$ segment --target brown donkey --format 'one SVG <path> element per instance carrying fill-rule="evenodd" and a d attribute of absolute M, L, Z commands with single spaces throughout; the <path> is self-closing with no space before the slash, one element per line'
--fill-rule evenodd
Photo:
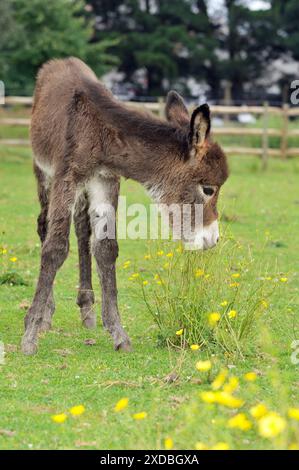
<path fill-rule="evenodd" d="M 41 212 L 38 218 L 38 231 L 42 245 L 40 271 L 34 299 L 25 319 L 25 332 L 22 342 L 22 349 L 25 354 L 36 353 L 39 332 L 51 328 L 51 319 L 54 311 L 53 284 L 55 276 L 68 254 L 71 219 L 73 215 L 78 244 L 80 272 L 80 284 L 77 301 L 81 311 L 82 322 L 88 329 L 96 326 L 96 317 L 93 309 L 94 297 L 92 288 L 90 239 L 93 234 L 92 248 L 102 286 L 102 318 L 104 326 L 112 336 L 115 349 L 130 349 L 130 340 L 121 325 L 118 309 L 115 264 L 118 253 L 117 239 L 98 236 L 97 228 L 101 221 L 100 204 L 107 203 L 117 210 L 120 176 L 138 181 L 145 187 L 156 201 L 167 204 L 203 204 L 203 226 L 201 233 L 204 249 L 216 245 L 219 237 L 216 205 L 220 188 L 228 176 L 226 158 L 219 146 L 210 140 L 210 115 L 208 105 L 199 106 L 190 117 L 181 97 L 173 91 L 168 94 L 166 106 L 166 122 L 151 115 L 127 108 L 113 97 L 97 79 L 94 73 L 79 59 L 70 58 L 65 60 L 55 60 L 45 64 L 38 74 L 32 115 L 31 136 L 34 155 L 34 169 L 37 180 Z"/>

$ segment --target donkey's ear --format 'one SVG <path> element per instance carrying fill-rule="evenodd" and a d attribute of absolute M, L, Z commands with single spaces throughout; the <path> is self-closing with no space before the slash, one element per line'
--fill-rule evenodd
<path fill-rule="evenodd" d="M 172 123 L 179 126 L 186 126 L 189 122 L 189 114 L 187 109 L 181 96 L 176 92 L 172 90 L 168 94 L 166 100 L 165 112 L 167 120 Z"/>
<path fill-rule="evenodd" d="M 191 150 L 191 156 L 195 155 L 200 148 L 202 148 L 207 139 L 209 135 L 211 125 L 210 118 L 210 110 L 208 104 L 203 104 L 195 109 L 192 114 L 190 123 L 190 127 L 189 142 Z"/>

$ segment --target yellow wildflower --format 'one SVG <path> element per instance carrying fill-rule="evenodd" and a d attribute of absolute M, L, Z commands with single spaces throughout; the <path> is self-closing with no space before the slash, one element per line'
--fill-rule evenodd
<path fill-rule="evenodd" d="M 176 335 L 178 336 L 182 336 L 184 331 L 184 329 L 180 329 L 176 331 Z"/>
<path fill-rule="evenodd" d="M 195 277 L 202 277 L 205 273 L 206 272 L 202 269 L 196 269 L 195 273 Z"/>
<path fill-rule="evenodd" d="M 143 283 L 144 286 L 146 286 L 150 283 L 146 280 L 144 280 Z"/>
<path fill-rule="evenodd" d="M 235 288 L 239 287 L 240 283 L 238 282 L 234 282 L 230 284 L 229 287 L 231 288 Z"/>
<path fill-rule="evenodd" d="M 258 425 L 259 434 L 263 437 L 268 438 L 273 438 L 277 436 L 283 432 L 286 426 L 286 422 L 284 418 L 281 417 L 281 416 L 274 412 L 270 412 L 259 420 Z"/>
<path fill-rule="evenodd" d="M 280 282 L 285 283 L 289 280 L 288 279 L 287 277 L 281 277 L 280 280 Z"/>
<path fill-rule="evenodd" d="M 237 377 L 233 376 L 231 377 L 230 377 L 227 384 L 225 384 L 223 388 L 224 392 L 229 393 L 233 393 L 239 386 L 239 381 Z"/>
<path fill-rule="evenodd" d="M 195 450 L 201 451 L 202 450 L 208 450 L 208 448 L 203 442 L 197 441 L 199 442 L 196 442 L 195 446 Z"/>
<path fill-rule="evenodd" d="M 133 273 L 131 276 L 133 279 L 137 278 L 141 275 L 138 273 Z"/>
<path fill-rule="evenodd" d="M 166 438 L 165 438 L 164 442 L 164 446 L 166 450 L 170 450 L 173 449 L 173 444 L 174 446 L 172 438 L 168 437 Z"/>
<path fill-rule="evenodd" d="M 198 361 L 196 364 L 196 368 L 198 371 L 205 372 L 209 371 L 211 369 L 212 365 L 210 360 L 205 360 L 207 361 Z"/>
<path fill-rule="evenodd" d="M 210 391 L 200 392 L 200 397 L 204 402 L 209 404 L 217 402 L 216 401 L 216 399 L 215 392 Z"/>
<path fill-rule="evenodd" d="M 159 250 L 157 253 L 157 256 L 163 256 L 164 252 L 163 250 Z"/>
<path fill-rule="evenodd" d="M 190 348 L 192 351 L 196 351 L 200 349 L 200 346 L 197 344 L 192 344 L 191 346 L 190 344 Z"/>
<path fill-rule="evenodd" d="M 244 401 L 240 399 L 235 397 L 229 393 L 224 391 L 218 391 L 216 392 L 215 393 L 215 400 L 217 403 L 230 408 L 239 408 L 243 406 L 244 402 Z"/>
<path fill-rule="evenodd" d="M 74 416 L 78 416 L 84 413 L 85 411 L 85 407 L 82 405 L 76 405 L 78 406 L 74 406 L 68 411 Z"/>
<path fill-rule="evenodd" d="M 115 413 L 116 412 L 119 412 L 123 410 L 128 407 L 129 400 L 126 396 L 125 398 L 120 399 L 116 404 L 114 408 Z"/>
<path fill-rule="evenodd" d="M 11 257 L 10 260 L 11 262 L 15 263 L 17 261 L 17 257 Z"/>
<path fill-rule="evenodd" d="M 2 250 L 2 254 L 6 254 L 7 253 L 7 249 L 3 248 Z"/>
<path fill-rule="evenodd" d="M 67 418 L 67 415 L 64 413 L 60 413 L 62 414 L 53 415 L 51 418 L 54 422 L 60 424 L 64 423 Z"/>
<path fill-rule="evenodd" d="M 263 404 L 261 403 L 250 408 L 250 412 L 251 416 L 255 418 L 255 419 L 259 419 L 264 416 L 268 413 L 267 407 Z"/>
<path fill-rule="evenodd" d="M 217 390 L 221 388 L 225 381 L 228 374 L 228 370 L 227 369 L 223 369 L 217 376 L 212 383 L 211 386 L 213 390 Z"/>
<path fill-rule="evenodd" d="M 235 318 L 237 315 L 237 311 L 235 310 L 230 310 L 228 313 L 228 317 L 231 319 Z"/>
<path fill-rule="evenodd" d="M 234 273 L 230 276 L 234 279 L 236 279 L 240 278 L 240 273 Z"/>
<path fill-rule="evenodd" d="M 130 266 L 131 262 L 132 261 L 127 260 L 123 265 L 123 268 L 126 269 Z"/>
<path fill-rule="evenodd" d="M 289 408 L 288 412 L 288 416 L 291 418 L 299 421 L 299 408 Z"/>
<path fill-rule="evenodd" d="M 272 277 L 271 276 L 267 276 L 266 278 L 265 276 L 265 280 L 270 281 L 272 280 Z"/>
<path fill-rule="evenodd" d="M 211 450 L 228 450 L 230 449 L 228 444 L 224 442 L 218 442 L 220 443 L 216 443 L 213 447 L 212 445 Z"/>
<path fill-rule="evenodd" d="M 244 375 L 244 379 L 249 382 L 254 382 L 257 378 L 257 374 L 254 372 L 249 372 Z"/>
<path fill-rule="evenodd" d="M 142 420 L 146 418 L 147 418 L 147 413 L 143 411 L 144 412 L 135 413 L 133 416 L 134 419 L 137 420 Z"/>
<path fill-rule="evenodd" d="M 269 307 L 269 303 L 265 300 L 263 300 L 265 299 L 261 300 L 261 306 L 266 309 Z"/>
<path fill-rule="evenodd" d="M 211 327 L 214 327 L 219 321 L 221 317 L 220 313 L 216 312 L 213 312 L 209 314 L 208 320 Z"/>
<path fill-rule="evenodd" d="M 174 256 L 172 252 L 170 252 L 166 254 L 166 257 L 171 258 Z"/>
<path fill-rule="evenodd" d="M 219 304 L 223 307 L 226 307 L 228 305 L 228 301 L 226 300 L 223 301 Z"/>
<path fill-rule="evenodd" d="M 144 256 L 144 259 L 147 260 L 151 259 L 151 255 L 148 254 Z"/>
<path fill-rule="evenodd" d="M 252 425 L 252 424 L 248 419 L 244 413 L 240 413 L 236 415 L 228 420 L 228 427 L 232 428 L 236 428 L 241 430 L 244 431 L 251 429 Z"/>

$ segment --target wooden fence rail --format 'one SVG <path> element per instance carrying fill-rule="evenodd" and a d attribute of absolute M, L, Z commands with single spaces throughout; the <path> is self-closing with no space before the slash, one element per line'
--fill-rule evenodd
<path fill-rule="evenodd" d="M 265 103 L 264 106 L 232 106 L 214 105 L 210 106 L 213 116 L 223 116 L 225 119 L 225 127 L 213 127 L 213 133 L 218 136 L 257 136 L 261 137 L 261 147 L 223 146 L 225 153 L 233 155 L 256 155 L 262 158 L 264 168 L 266 167 L 270 156 L 283 158 L 299 156 L 299 148 L 295 147 L 290 147 L 288 139 L 294 137 L 299 137 L 299 129 L 289 129 L 289 119 L 292 117 L 299 117 L 299 107 L 291 108 L 287 105 L 280 107 L 273 107 Z M 227 123 L 228 116 L 247 114 L 258 115 L 262 117 L 262 128 L 228 126 Z M 127 102 L 126 104 L 131 107 L 136 107 L 140 109 L 145 109 L 162 116 L 164 115 L 164 102 L 160 99 L 158 102 L 152 103 Z M 24 118 L 16 118 L 0 117 L 0 125 L 15 126 L 21 126 L 26 127 L 30 125 L 30 119 Z M 11 105 L 32 106 L 32 97 L 5 97 L 5 105 Z M 29 140 L 23 139 L 0 139 L 0 145 L 29 145 Z M 269 115 L 281 116 L 281 129 L 269 128 Z M 269 137 L 278 137 L 280 140 L 280 149 L 270 148 L 269 143 Z"/>

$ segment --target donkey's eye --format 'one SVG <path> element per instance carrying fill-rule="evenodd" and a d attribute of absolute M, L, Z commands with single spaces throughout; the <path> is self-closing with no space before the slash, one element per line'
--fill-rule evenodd
<path fill-rule="evenodd" d="M 215 189 L 211 187 L 205 187 L 204 185 L 203 190 L 204 194 L 208 196 L 212 196 L 215 192 Z"/>

